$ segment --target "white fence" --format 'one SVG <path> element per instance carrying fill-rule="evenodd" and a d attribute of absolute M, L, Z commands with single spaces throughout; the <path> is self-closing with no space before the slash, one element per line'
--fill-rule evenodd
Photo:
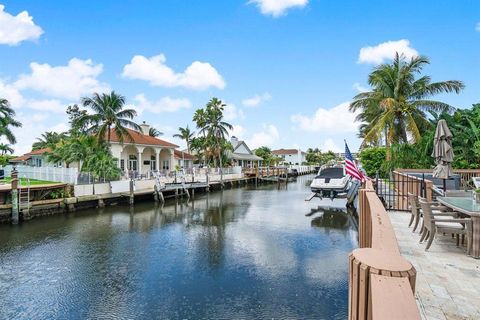
<path fill-rule="evenodd" d="M 66 183 L 75 184 L 77 178 L 78 172 L 78 168 L 70 168 L 48 167 L 16 166 L 17 171 L 20 178 L 26 177 L 32 179 Z M 14 166 L 8 165 L 4 167 L 5 176 L 10 177 Z"/>

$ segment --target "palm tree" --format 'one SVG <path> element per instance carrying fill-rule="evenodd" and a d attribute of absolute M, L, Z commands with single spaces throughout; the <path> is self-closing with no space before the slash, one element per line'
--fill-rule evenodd
<path fill-rule="evenodd" d="M 164 134 L 162 133 L 164 132 L 161 132 L 155 128 L 151 127 L 149 129 L 149 136 L 154 137 L 158 137 Z"/>
<path fill-rule="evenodd" d="M 16 143 L 16 139 L 12 131 L 11 132 L 11 127 L 22 127 L 22 124 L 18 121 L 14 119 L 15 111 L 11 108 L 9 103 L 7 99 L 0 98 L 0 137 L 5 136 L 9 143 L 13 144 Z"/>
<path fill-rule="evenodd" d="M 126 100 L 124 96 L 118 94 L 113 91 L 108 94 L 102 93 L 103 94 L 94 93 L 92 97 L 86 97 L 82 98 L 82 103 L 84 107 L 91 108 L 94 113 L 81 116 L 78 120 L 78 125 L 88 124 L 89 126 L 88 131 L 96 134 L 96 135 L 101 142 L 106 139 L 109 144 L 111 138 L 111 128 L 122 143 L 125 137 L 132 139 L 126 127 L 141 131 L 140 126 L 131 120 L 138 114 L 134 109 L 124 109 Z"/>
<path fill-rule="evenodd" d="M 429 58 L 422 56 L 413 57 L 409 62 L 406 57 L 397 53 L 392 63 L 388 64 L 383 64 L 375 68 L 369 76 L 368 81 L 373 91 L 357 94 L 350 106 L 350 111 L 360 111 L 356 121 L 364 122 L 361 126 L 359 136 L 364 139 L 363 145 L 370 143 L 376 143 L 383 137 L 387 147 L 392 143 L 408 143 L 409 137 L 415 142 L 421 137 L 421 133 L 430 126 L 425 112 L 450 112 L 455 109 L 448 104 L 438 101 L 428 99 L 436 94 L 453 92 L 458 93 L 464 88 L 464 84 L 460 81 L 453 80 L 440 82 L 431 82 L 430 76 L 420 76 L 424 66 L 429 64 Z"/>
<path fill-rule="evenodd" d="M 187 146 L 187 151 L 190 155 L 190 145 L 193 138 L 195 134 L 195 132 L 192 132 L 187 125 L 185 128 L 180 127 L 178 128 L 179 132 L 179 133 L 173 135 L 173 137 L 176 137 L 181 139 L 185 141 Z"/>
<path fill-rule="evenodd" d="M 201 130 L 207 131 L 207 135 L 213 138 L 214 142 L 214 148 L 216 152 L 220 161 L 220 166 L 222 166 L 222 154 L 225 148 L 222 148 L 222 143 L 228 135 L 228 130 L 232 130 L 233 126 L 227 122 L 223 121 L 223 112 L 226 105 L 220 100 L 216 98 L 212 98 L 207 105 L 206 110 L 207 117 L 207 121 L 206 126 Z"/>
<path fill-rule="evenodd" d="M 67 137 L 65 133 L 49 132 L 44 132 L 46 133 L 42 133 L 40 138 L 37 138 L 37 141 L 33 143 L 32 148 L 32 150 L 35 150 L 47 148 L 54 148 L 56 145 Z"/>
<path fill-rule="evenodd" d="M 8 153 L 12 154 L 14 151 L 9 144 L 0 143 L 0 155 L 2 155 L 2 156 Z"/>

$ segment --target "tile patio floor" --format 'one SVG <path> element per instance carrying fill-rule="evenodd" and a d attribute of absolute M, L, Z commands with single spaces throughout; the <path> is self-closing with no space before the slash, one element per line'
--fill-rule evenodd
<path fill-rule="evenodd" d="M 437 234 L 429 251 L 425 251 L 425 243 L 420 244 L 418 232 L 412 234 L 412 228 L 408 228 L 410 214 L 405 212 L 390 212 L 389 215 L 395 230 L 402 255 L 414 265 L 417 271 L 416 290 L 416 297 L 423 319 L 480 319 L 480 259 L 476 259 L 466 256 L 464 247 L 457 248 L 455 241 L 450 235 Z"/>

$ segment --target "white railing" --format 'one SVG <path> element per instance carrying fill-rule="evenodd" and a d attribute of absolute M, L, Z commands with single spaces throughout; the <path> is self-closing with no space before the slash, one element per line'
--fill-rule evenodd
<path fill-rule="evenodd" d="M 56 182 L 60 182 L 64 183 L 75 184 L 78 172 L 77 168 L 51 167 L 42 167 L 22 166 L 20 165 L 15 167 L 18 172 L 18 176 L 25 177 L 30 179 L 41 180 Z M 4 167 L 5 176 L 10 177 L 14 166 L 8 165 Z"/>

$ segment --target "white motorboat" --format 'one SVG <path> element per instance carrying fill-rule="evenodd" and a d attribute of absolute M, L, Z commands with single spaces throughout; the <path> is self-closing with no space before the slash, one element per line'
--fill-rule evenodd
<path fill-rule="evenodd" d="M 345 171 L 344 166 L 336 164 L 336 165 L 321 167 L 317 175 L 313 180 L 310 186 L 312 191 L 316 197 L 323 198 L 328 198 L 332 199 L 337 198 L 346 198 L 352 185 L 352 177 L 346 174 Z"/>

